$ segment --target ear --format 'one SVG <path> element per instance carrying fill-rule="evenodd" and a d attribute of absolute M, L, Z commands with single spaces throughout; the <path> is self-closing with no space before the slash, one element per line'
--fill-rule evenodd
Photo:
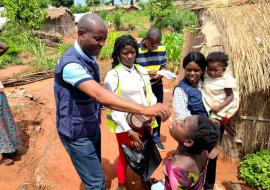
<path fill-rule="evenodd" d="M 81 30 L 78 30 L 78 35 L 79 37 L 83 37 L 85 32 Z"/>
<path fill-rule="evenodd" d="M 186 139 L 183 144 L 184 144 L 184 146 L 188 147 L 192 147 L 194 143 L 194 141 L 190 139 Z"/>

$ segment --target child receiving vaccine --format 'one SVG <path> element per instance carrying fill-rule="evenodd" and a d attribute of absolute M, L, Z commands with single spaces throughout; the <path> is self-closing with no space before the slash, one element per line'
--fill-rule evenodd
<path fill-rule="evenodd" d="M 204 106 L 210 117 L 210 118 L 218 121 L 222 124 L 226 123 L 231 117 L 235 114 L 239 107 L 239 94 L 237 86 L 237 82 L 233 76 L 226 71 L 228 64 L 228 55 L 222 52 L 213 52 L 208 55 L 206 59 L 208 63 L 207 70 L 204 77 L 204 81 L 202 90 Z"/>
<path fill-rule="evenodd" d="M 151 188 L 151 190 L 176 190 L 180 189 L 197 190 L 202 190 L 204 185 L 206 174 L 208 159 L 208 154 L 217 143 L 219 139 L 219 130 L 215 124 L 205 116 L 194 115 L 188 117 L 184 120 L 178 120 L 171 126 L 170 131 L 170 135 L 178 142 L 178 146 L 173 155 L 164 162 L 165 185 L 160 182 L 155 184 Z"/>

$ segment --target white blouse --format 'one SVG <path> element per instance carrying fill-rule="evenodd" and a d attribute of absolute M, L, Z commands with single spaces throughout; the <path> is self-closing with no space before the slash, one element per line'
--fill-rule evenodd
<path fill-rule="evenodd" d="M 149 78 L 148 73 L 143 67 L 139 66 L 141 75 L 140 75 L 135 67 L 129 68 L 121 64 L 120 63 L 120 68 L 116 70 L 114 69 L 110 70 L 106 75 L 104 85 L 105 83 L 105 88 L 113 92 L 117 95 L 118 91 L 117 90 L 119 84 L 118 83 L 118 78 L 119 80 L 121 92 L 121 97 L 126 100 L 134 103 L 141 104 L 145 106 L 149 106 L 147 105 L 146 96 L 144 90 L 145 86 L 146 88 L 146 82 L 147 84 L 150 80 L 150 76 Z M 125 132 L 131 129 L 126 120 L 127 113 L 113 110 L 112 111 L 111 115 L 113 120 L 117 123 L 116 133 L 120 133 Z M 151 105 L 152 105 L 156 104 L 157 100 L 153 93 L 152 92 Z"/>

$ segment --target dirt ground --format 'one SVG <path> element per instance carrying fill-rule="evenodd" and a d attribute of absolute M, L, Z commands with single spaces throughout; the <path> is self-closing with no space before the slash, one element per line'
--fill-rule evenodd
<path fill-rule="evenodd" d="M 4 89 L 7 95 L 19 130 L 24 143 L 14 165 L 6 166 L 0 160 L 0 190 L 34 190 L 38 189 L 77 190 L 84 189 L 82 184 L 68 156 L 59 140 L 55 125 L 55 104 L 53 90 L 53 78 L 23 86 Z M 117 183 L 115 165 L 118 154 L 118 150 L 115 135 L 109 132 L 104 123 L 106 109 L 102 114 L 102 123 L 101 127 L 102 135 L 102 164 L 106 180 L 106 185 L 108 189 L 116 189 Z M 218 160 L 217 173 L 217 185 L 216 189 L 233 189 L 234 183 L 238 183 L 237 174 L 238 160 L 231 159 L 221 155 Z M 171 155 L 176 147 L 176 143 L 169 135 L 168 130 L 169 122 L 162 123 L 161 135 L 161 139 L 165 144 L 168 150 L 164 153 L 161 153 L 162 158 L 166 158 Z M 127 185 L 130 190 L 137 189 L 143 189 L 138 176 L 128 168 Z M 165 103 L 171 106 L 173 83 L 165 82 L 164 88 L 165 94 Z M 158 179 L 164 179 L 164 177 L 161 165 L 152 176 Z M 101 68 L 107 68 L 108 60 L 101 63 Z M 6 70 L 1 70 L 0 73 L 7 73 Z M 241 189 L 250 189 L 245 187 Z M 10 68 L 9 72 L 13 73 Z"/>

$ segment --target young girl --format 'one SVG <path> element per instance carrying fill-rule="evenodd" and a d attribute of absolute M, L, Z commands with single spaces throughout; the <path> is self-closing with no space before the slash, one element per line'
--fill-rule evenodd
<path fill-rule="evenodd" d="M 221 52 L 213 52 L 208 55 L 206 59 L 208 63 L 207 70 L 204 77 L 204 82 L 202 90 L 203 94 L 203 99 L 204 105 L 211 119 L 214 119 L 222 123 L 226 123 L 227 120 L 233 116 L 238 109 L 239 105 L 239 95 L 237 87 L 237 83 L 233 76 L 226 72 L 225 72 L 228 65 L 228 57 L 225 53 Z"/>
<path fill-rule="evenodd" d="M 188 117 L 184 120 L 178 120 L 174 123 L 170 129 L 170 133 L 173 138 L 178 142 L 178 146 L 174 153 L 172 157 L 165 161 L 164 167 L 165 177 L 165 188 L 160 187 L 160 183 L 155 186 L 160 188 L 154 188 L 154 184 L 152 187 L 153 190 L 157 189 L 174 190 L 182 189 L 191 190 L 202 190 L 204 185 L 206 174 L 208 159 L 208 151 L 211 151 L 213 147 L 217 144 L 219 137 L 219 131 L 215 124 L 205 116 L 194 115 Z"/>

